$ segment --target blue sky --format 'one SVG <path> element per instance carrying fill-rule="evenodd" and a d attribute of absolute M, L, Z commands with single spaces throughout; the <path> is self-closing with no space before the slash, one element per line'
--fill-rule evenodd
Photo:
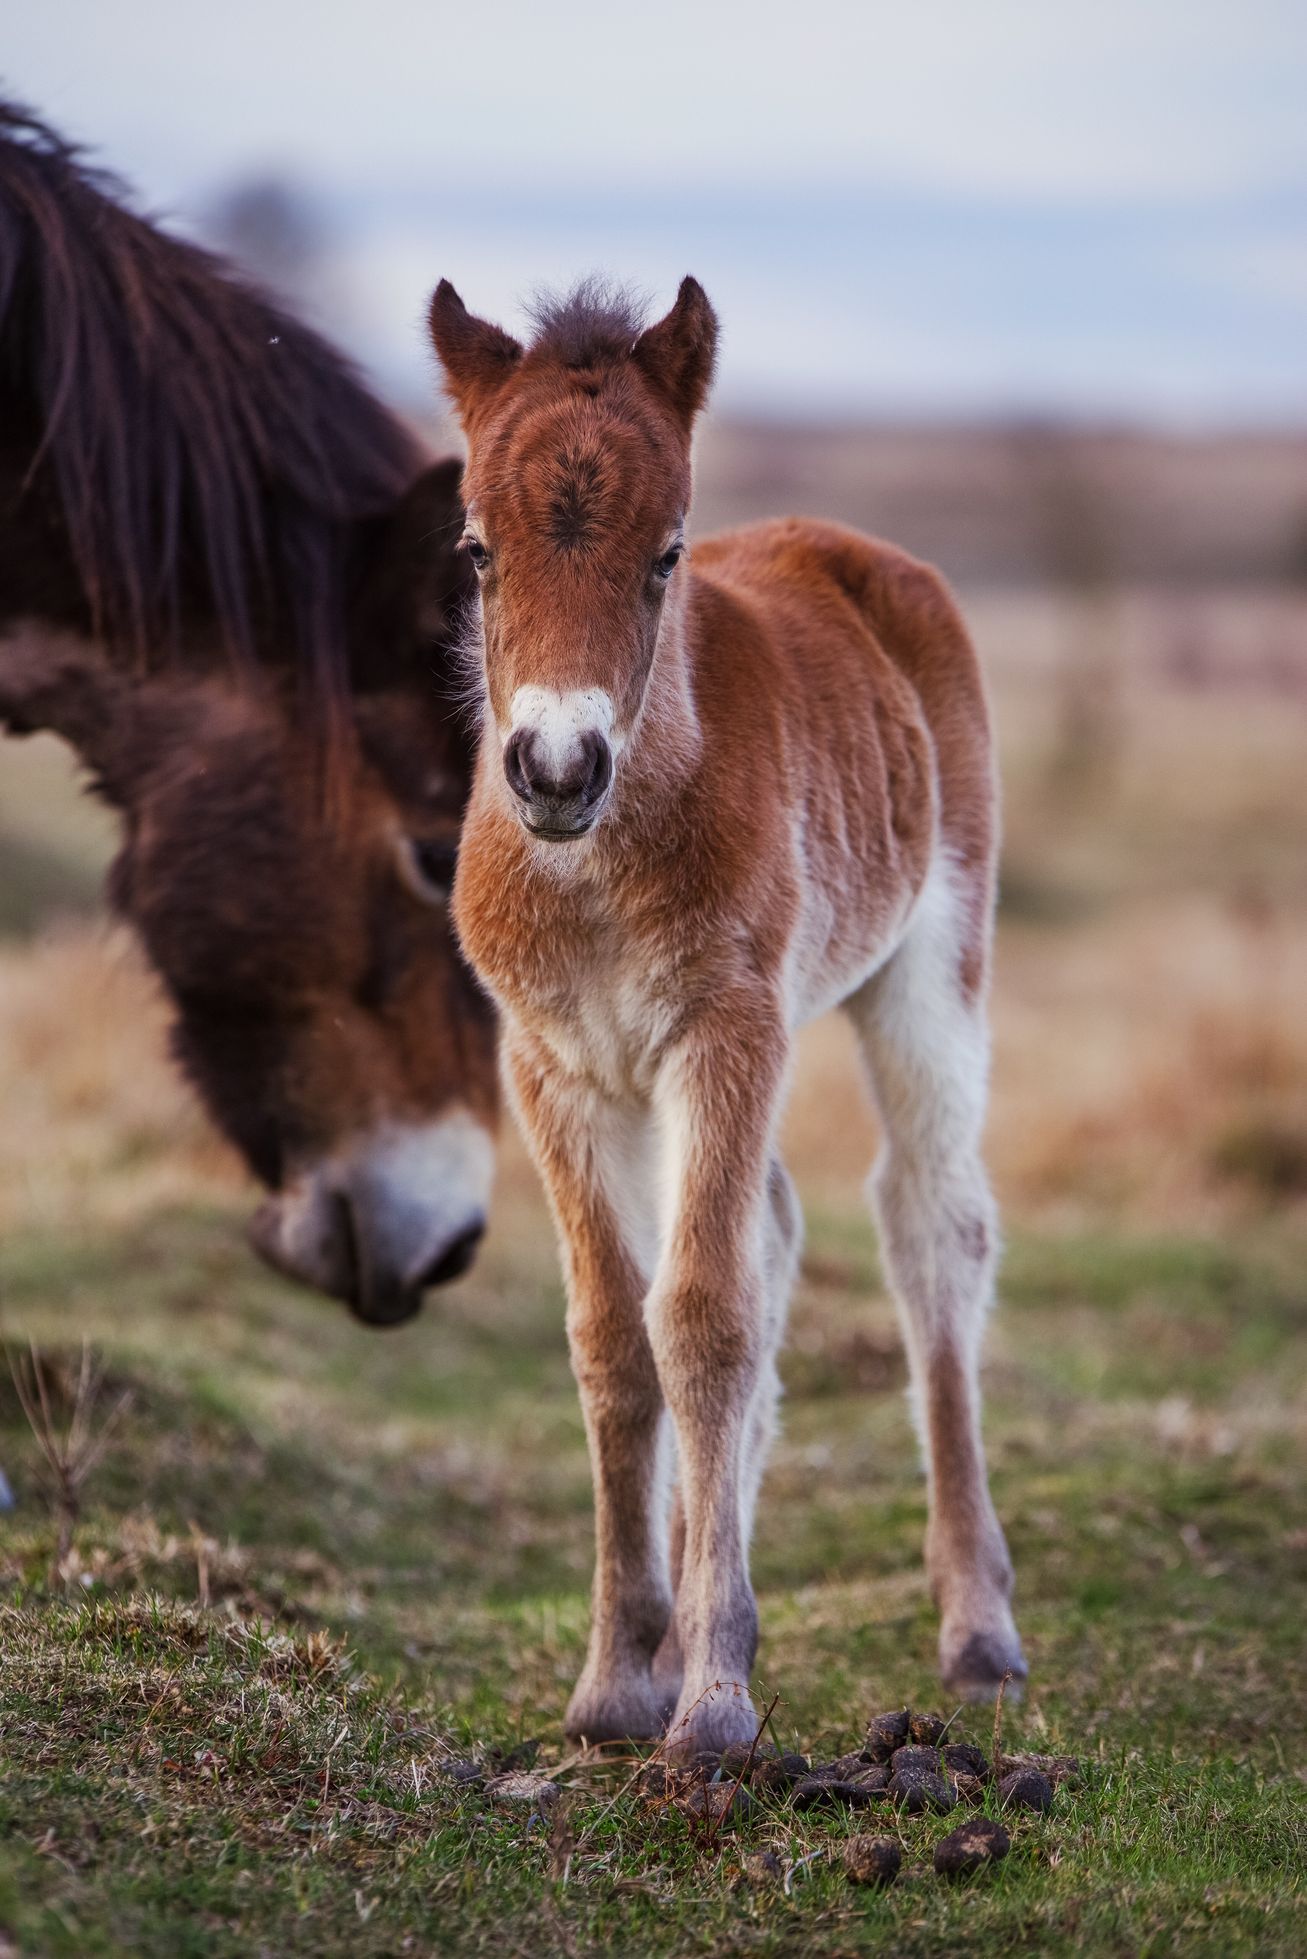
<path fill-rule="evenodd" d="M 483 6 L 232 0 L 218 8 L 174 0 L 46 0 L 5 24 L 5 83 L 122 169 L 150 207 L 197 231 L 223 187 L 270 172 L 313 198 L 328 252 L 333 324 L 396 394 L 415 400 L 430 383 L 421 325 L 425 293 L 445 273 L 473 306 L 513 322 L 528 292 L 599 268 L 668 300 L 682 271 L 694 270 L 716 299 L 726 327 L 720 396 L 731 406 L 784 413 L 925 415 L 1061 412 L 1187 424 L 1307 422 L 1307 6 L 1300 1 L 1052 0 L 921 0 L 909 10 L 827 0 L 744 6 L 665 0 L 655 9 L 488 0 Z"/>

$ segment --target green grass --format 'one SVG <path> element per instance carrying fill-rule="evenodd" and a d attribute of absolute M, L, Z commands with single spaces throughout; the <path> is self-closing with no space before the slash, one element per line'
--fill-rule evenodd
<path fill-rule="evenodd" d="M 1077 1754 L 1084 1768 L 1047 1817 L 1022 1819 L 1005 1865 L 959 1888 L 934 1877 L 929 1852 L 946 1819 L 875 1820 L 904 1838 L 904 1877 L 885 1895 L 854 1890 L 839 1869 L 839 1841 L 859 1824 L 765 1805 L 743 1827 L 706 1844 L 679 1813 L 622 1791 L 630 1768 L 569 1762 L 560 1716 L 584 1647 L 590 1547 L 588 1479 L 552 1252 L 534 1232 L 493 1243 L 479 1272 L 400 1333 L 376 1337 L 253 1268 L 226 1214 L 164 1215 L 118 1240 L 29 1238 L 0 1248 L 4 1326 L 56 1347 L 87 1331 L 134 1403 L 89 1486 L 66 1583 L 46 1584 L 53 1529 L 16 1396 L 0 1382 L 0 1456 L 19 1497 L 0 1541 L 0 1941 L 22 1954 L 758 1953 L 1286 1953 L 1307 1948 L 1303 1581 L 1307 1574 L 1307 1334 L 1300 1245 L 1017 1238 L 990 1350 L 988 1422 L 997 1502 L 1011 1532 L 1032 1681 L 1026 1704 L 1005 1710 L 1006 1745 Z M 934 1708 L 933 1618 L 919 1562 L 923 1499 L 890 1317 L 863 1225 L 819 1215 L 795 1313 L 785 1434 L 767 1487 L 755 1561 L 762 1613 L 759 1690 L 780 1695 L 778 1738 L 830 1754 L 853 1744 L 870 1712 L 906 1701 Z M 555 1825 L 455 1789 L 447 1762 L 531 1737 L 568 1792 Z M 822 1849 L 784 1892 L 733 1888 L 741 1856 L 765 1846 L 789 1864 Z M 982 1709 L 963 1724 L 986 1745 L 992 1714 Z M 560 1880 L 562 1832 L 576 1839 L 567 1883 Z"/>

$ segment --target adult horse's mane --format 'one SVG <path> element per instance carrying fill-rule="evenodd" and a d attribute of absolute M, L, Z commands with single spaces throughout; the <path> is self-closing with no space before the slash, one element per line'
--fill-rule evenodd
<path fill-rule="evenodd" d="M 123 188 L 21 106 L 0 101 L 0 460 L 16 466 L 25 492 L 43 478 L 51 482 L 91 627 L 113 653 L 150 666 L 173 660 L 199 631 L 239 662 L 282 660 L 297 666 L 321 708 L 343 699 L 345 581 L 354 526 L 391 508 L 423 462 L 413 438 L 370 394 L 346 359 L 197 246 L 168 235 L 123 207 Z"/>

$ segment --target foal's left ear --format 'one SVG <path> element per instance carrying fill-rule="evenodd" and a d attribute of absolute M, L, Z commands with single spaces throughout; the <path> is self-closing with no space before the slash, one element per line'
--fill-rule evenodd
<path fill-rule="evenodd" d="M 663 319 L 645 331 L 636 342 L 631 356 L 672 406 L 688 430 L 705 402 L 712 382 L 718 339 L 718 318 L 701 285 L 689 275 L 682 280 L 674 306 Z"/>
<path fill-rule="evenodd" d="M 470 314 L 451 282 L 442 278 L 433 296 L 429 313 L 429 325 L 435 349 L 443 367 L 449 389 L 465 427 L 484 402 L 512 372 L 523 352 L 521 344 L 497 325 Z"/>

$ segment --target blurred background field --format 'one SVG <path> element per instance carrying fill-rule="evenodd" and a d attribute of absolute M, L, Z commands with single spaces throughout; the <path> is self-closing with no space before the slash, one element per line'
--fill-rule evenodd
<path fill-rule="evenodd" d="M 996 1058 L 990 1152 L 1006 1214 L 1016 1222 L 1218 1232 L 1234 1220 L 1287 1227 L 1307 1212 L 1307 583 L 1293 555 L 1307 526 L 1307 438 L 1171 439 L 1060 428 L 807 428 L 726 423 L 708 428 L 700 458 L 700 529 L 782 510 L 810 510 L 878 529 L 952 573 L 991 680 L 1002 756 L 1006 839 L 995 1012 Z M 113 843 L 111 819 L 83 795 L 59 745 L 46 738 L 0 748 L 0 1080 L 0 1220 L 11 1229 L 60 1215 L 127 1217 L 172 1193 L 237 1199 L 236 1176 L 166 1064 L 166 1019 L 137 957 L 100 912 L 100 877 Z M 791 1115 L 791 1155 L 811 1199 L 855 1208 L 873 1137 L 840 1023 L 812 1032 Z M 531 1187 L 509 1141 L 498 1228 L 512 1230 Z"/>
<path fill-rule="evenodd" d="M 0 1460 L 17 1497 L 1 1528 L 0 1953 L 474 1952 L 1301 1952 L 1307 1700 L 1301 1621 L 1307 1566 L 1307 573 L 1307 42 L 1297 7 L 932 6 L 894 15 L 817 0 L 799 41 L 784 9 L 668 6 L 651 25 L 585 0 L 567 22 L 514 2 L 471 23 L 378 0 L 363 30 L 344 8 L 127 9 L 59 0 L 8 25 L 9 86 L 124 169 L 172 223 L 221 245 L 349 343 L 396 404 L 446 447 L 421 338 L 422 297 L 442 272 L 509 325 L 533 285 L 603 267 L 667 296 L 687 268 L 703 278 L 727 322 L 720 394 L 700 445 L 697 530 L 790 510 L 829 515 L 880 533 L 938 564 L 955 584 L 990 677 L 1005 779 L 990 1155 L 1009 1244 L 987 1365 L 987 1431 L 1033 1677 L 1010 1738 L 1083 1755 L 1087 1781 L 1048 1821 L 1031 1821 L 992 1887 L 947 1897 L 918 1862 L 888 1899 L 851 1899 L 832 1874 L 767 1905 L 730 1891 L 729 1870 L 600 1788 L 573 1884 L 551 1890 L 544 1836 L 449 1794 L 444 1756 L 536 1734 L 558 1762 L 561 1713 L 584 1646 L 591 1535 L 584 1443 L 566 1358 L 557 1258 L 536 1181 L 507 1127 L 490 1237 L 474 1272 L 386 1338 L 264 1273 L 242 1243 L 252 1193 L 167 1062 L 167 1012 L 100 896 L 114 831 L 54 741 L 0 742 L 0 1329 L 63 1355 L 87 1335 L 132 1403 L 90 1484 L 68 1557 L 49 1575 L 54 1526 L 28 1428 L 0 1370 Z M 919 1561 L 924 1507 L 896 1333 L 861 1192 L 876 1141 L 844 1027 L 834 1019 L 807 1033 L 786 1132 L 810 1227 L 786 1364 L 786 1417 L 759 1524 L 760 1684 L 782 1692 L 781 1735 L 836 1752 L 877 1705 L 932 1702 L 933 1615 Z M 764 1814 L 751 1837 L 798 1856 L 848 1827 Z M 384 1684 L 361 1725 L 328 1648 L 341 1636 Z M 259 1621 L 301 1641 L 276 1679 L 247 1642 Z M 287 1744 L 274 1767 L 240 1740 L 249 1708 Z"/>

